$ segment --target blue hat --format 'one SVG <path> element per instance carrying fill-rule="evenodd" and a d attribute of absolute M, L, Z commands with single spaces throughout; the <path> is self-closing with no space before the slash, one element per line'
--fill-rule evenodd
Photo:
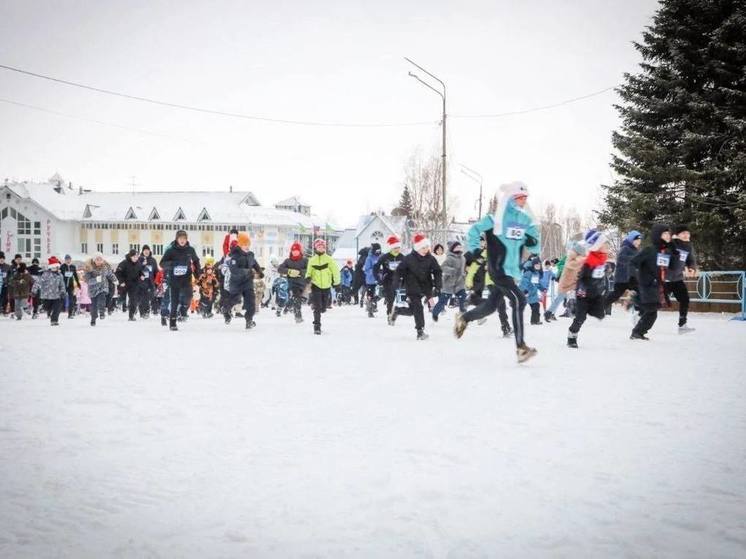
<path fill-rule="evenodd" d="M 602 234 L 595 229 L 590 229 L 585 235 L 584 239 L 587 246 L 591 247 L 591 246 L 595 245 L 601 235 Z"/>
<path fill-rule="evenodd" d="M 626 236 L 624 240 L 630 243 L 637 239 L 642 239 L 642 235 L 639 231 L 635 230 L 631 230 Z"/>
<path fill-rule="evenodd" d="M 68 254 L 67 253 L 64 257 L 64 261 L 65 260 L 71 259 L 71 256 Z"/>

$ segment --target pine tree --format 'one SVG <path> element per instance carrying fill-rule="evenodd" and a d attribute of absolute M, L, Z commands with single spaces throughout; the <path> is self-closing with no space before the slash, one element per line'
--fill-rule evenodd
<path fill-rule="evenodd" d="M 600 215 L 602 222 L 622 229 L 647 228 L 654 222 L 689 224 L 703 267 L 744 269 L 746 265 L 746 50 L 746 3 L 742 0 L 663 0 L 652 24 L 643 34 L 643 42 L 634 44 L 643 57 L 639 74 L 625 74 L 624 84 L 617 90 L 624 103 L 616 107 L 622 119 L 621 129 L 613 134 L 613 144 L 619 153 L 612 156 L 612 166 L 619 178 L 611 185 L 605 187 L 605 206 Z"/>
<path fill-rule="evenodd" d="M 398 214 L 410 218 L 413 216 L 414 210 L 413 203 L 409 189 L 407 184 L 405 184 L 401 195 L 398 207 Z"/>

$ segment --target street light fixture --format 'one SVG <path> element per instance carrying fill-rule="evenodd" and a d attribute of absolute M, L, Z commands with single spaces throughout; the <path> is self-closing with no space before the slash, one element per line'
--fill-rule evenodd
<path fill-rule="evenodd" d="M 461 172 L 468 177 L 475 181 L 479 183 L 479 199 L 478 221 L 481 220 L 482 214 L 483 187 L 483 178 L 481 174 L 471 169 L 465 165 L 461 164 Z"/>
<path fill-rule="evenodd" d="M 404 57 L 405 60 L 429 76 L 440 84 L 442 91 L 439 90 L 432 86 L 411 71 L 407 74 L 412 77 L 439 95 L 442 99 L 442 119 L 441 123 L 442 129 L 442 201 L 443 206 L 442 213 L 445 240 L 447 240 L 448 228 L 446 193 L 447 182 L 446 175 L 446 87 L 444 82 L 428 71 L 407 57 Z"/>

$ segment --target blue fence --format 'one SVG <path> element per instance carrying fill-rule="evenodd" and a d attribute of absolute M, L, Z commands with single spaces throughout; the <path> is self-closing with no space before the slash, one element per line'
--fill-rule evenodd
<path fill-rule="evenodd" d="M 689 289 L 692 296 L 691 301 L 701 303 L 731 304 L 740 307 L 740 314 L 733 318 L 733 320 L 746 321 L 746 271 L 712 271 L 710 272 L 700 272 L 695 285 L 696 291 L 692 291 L 690 283 Z"/>

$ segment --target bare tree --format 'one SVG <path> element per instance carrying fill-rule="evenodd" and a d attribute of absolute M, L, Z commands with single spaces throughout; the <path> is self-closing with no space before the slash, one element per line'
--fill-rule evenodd
<path fill-rule="evenodd" d="M 405 165 L 404 172 L 404 184 L 410 196 L 412 212 L 411 216 L 418 230 L 427 234 L 431 239 L 441 242 L 446 241 L 447 225 L 443 223 L 442 214 L 442 161 L 440 155 L 435 152 L 425 155 L 422 148 L 418 147 L 413 152 Z M 454 201 L 449 198 L 448 203 L 448 222 L 451 223 L 454 207 Z"/>

